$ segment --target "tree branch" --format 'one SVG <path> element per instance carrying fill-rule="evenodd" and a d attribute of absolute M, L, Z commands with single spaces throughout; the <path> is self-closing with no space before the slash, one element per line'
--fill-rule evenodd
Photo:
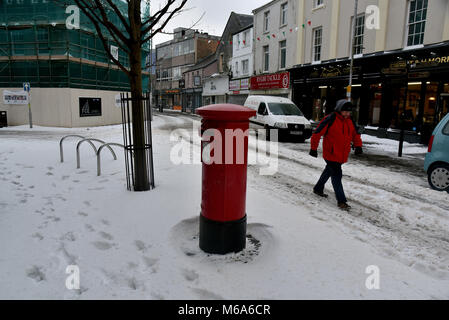
<path fill-rule="evenodd" d="M 83 12 L 92 22 L 99 36 L 107 55 L 129 78 L 131 74 L 129 70 L 121 64 L 118 60 L 114 58 L 110 52 L 110 49 L 106 39 L 104 36 L 99 23 L 93 15 L 92 17 L 90 10 L 92 10 L 92 8 L 88 7 L 86 7 L 79 2 L 83 1 L 84 0 L 75 0 L 75 1 L 79 7 Z"/>
<path fill-rule="evenodd" d="M 140 41 L 142 44 L 145 43 L 151 39 L 152 37 L 163 29 L 175 14 L 183 8 L 187 1 L 188 0 L 183 0 L 179 6 L 173 10 L 160 27 L 153 32 L 150 32 L 153 28 L 161 19 L 167 12 L 169 8 L 174 2 L 174 0 L 169 0 L 166 6 L 161 10 L 165 12 L 162 14 L 155 20 L 146 28 L 142 30 L 142 34 L 144 39 Z M 147 37 L 144 36 L 149 33 L 151 34 Z"/>

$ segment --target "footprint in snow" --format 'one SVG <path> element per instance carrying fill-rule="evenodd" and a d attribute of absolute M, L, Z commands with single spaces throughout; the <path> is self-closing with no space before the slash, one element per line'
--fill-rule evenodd
<path fill-rule="evenodd" d="M 134 243 L 138 250 L 142 252 L 146 252 L 149 247 L 150 247 L 152 246 L 147 247 L 145 243 L 139 240 L 135 240 Z"/>
<path fill-rule="evenodd" d="M 89 224 L 85 224 L 85 228 L 90 232 L 94 232 L 96 230 Z"/>
<path fill-rule="evenodd" d="M 96 248 L 103 251 L 108 250 L 114 246 L 113 244 L 107 242 L 101 241 L 96 241 L 92 243 Z"/>
<path fill-rule="evenodd" d="M 38 239 L 40 241 L 44 239 L 44 237 L 39 233 L 34 233 L 32 236 L 32 238 Z"/>
<path fill-rule="evenodd" d="M 44 281 L 46 278 L 46 277 L 43 271 L 43 268 L 39 266 L 35 266 L 35 265 L 30 268 L 26 270 L 26 276 L 38 282 Z"/>
<path fill-rule="evenodd" d="M 113 236 L 105 232 L 101 231 L 100 233 L 99 231 L 99 234 L 103 239 L 108 240 L 112 240 L 114 239 Z"/>
<path fill-rule="evenodd" d="M 197 273 L 193 270 L 183 269 L 182 272 L 183 277 L 188 281 L 194 281 L 198 279 L 199 277 L 198 273 Z"/>

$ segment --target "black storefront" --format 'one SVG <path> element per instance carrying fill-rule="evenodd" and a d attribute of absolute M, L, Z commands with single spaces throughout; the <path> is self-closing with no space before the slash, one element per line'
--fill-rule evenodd
<path fill-rule="evenodd" d="M 354 60 L 352 97 L 355 105 L 354 118 L 360 126 L 364 126 L 366 131 L 382 132 L 387 137 L 395 138 L 399 129 L 404 128 L 407 133 L 407 141 L 427 143 L 430 135 L 436 125 L 449 110 L 449 41 L 413 50 L 398 50 L 364 55 Z M 328 61 L 315 65 L 303 65 L 294 67 L 290 70 L 291 76 L 293 101 L 300 107 L 308 118 L 318 122 L 327 114 L 332 112 L 337 100 L 346 98 L 346 88 L 349 83 L 350 59 L 341 59 Z"/>

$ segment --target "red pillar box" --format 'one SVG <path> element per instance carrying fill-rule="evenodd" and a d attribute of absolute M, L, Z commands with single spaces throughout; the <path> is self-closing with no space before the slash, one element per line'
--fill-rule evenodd
<path fill-rule="evenodd" d="M 256 111 L 241 106 L 229 104 L 207 106 L 197 109 L 197 113 L 203 118 L 201 127 L 202 145 L 202 195 L 199 244 L 201 249 L 207 253 L 220 254 L 226 254 L 232 252 L 238 252 L 244 249 L 246 245 L 246 195 L 249 123 L 249 118 L 256 116 Z"/>

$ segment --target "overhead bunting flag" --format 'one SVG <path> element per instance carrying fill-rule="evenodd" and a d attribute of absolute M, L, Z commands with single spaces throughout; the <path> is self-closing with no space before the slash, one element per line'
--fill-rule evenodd
<path fill-rule="evenodd" d="M 271 37 L 276 38 L 276 35 L 274 34 L 271 35 L 273 36 Z"/>

